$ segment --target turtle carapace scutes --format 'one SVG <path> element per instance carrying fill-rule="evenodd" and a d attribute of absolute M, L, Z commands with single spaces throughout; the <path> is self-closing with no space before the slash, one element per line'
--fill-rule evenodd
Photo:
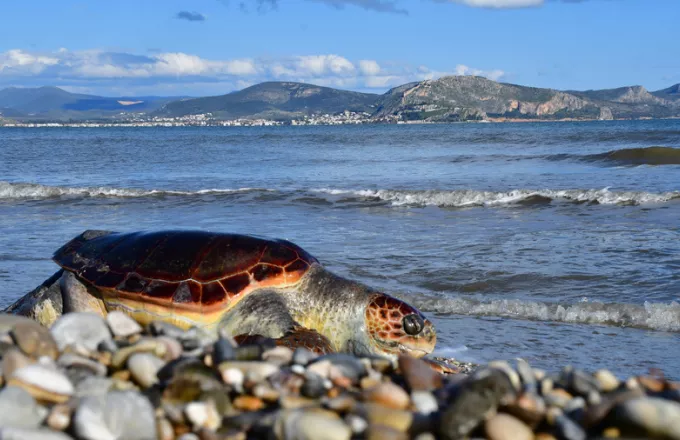
<path fill-rule="evenodd" d="M 104 316 L 114 310 L 120 310 L 142 324 L 160 320 L 185 328 L 196 326 L 211 332 L 223 332 L 239 339 L 257 335 L 275 339 L 278 344 L 293 348 L 302 346 L 317 352 L 341 352 L 395 356 L 401 354 L 421 357 L 433 351 L 436 341 L 435 327 L 418 310 L 404 302 L 360 283 L 335 275 L 323 267 L 318 260 L 297 245 L 285 240 L 273 240 L 245 235 L 186 230 L 122 233 L 89 230 L 79 235 L 57 250 L 53 259 L 64 270 L 58 279 L 64 312 L 91 311 Z"/>

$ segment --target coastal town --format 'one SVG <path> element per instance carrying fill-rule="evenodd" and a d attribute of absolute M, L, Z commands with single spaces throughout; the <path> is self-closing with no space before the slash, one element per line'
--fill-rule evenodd
<path fill-rule="evenodd" d="M 219 119 L 210 113 L 172 117 L 164 117 L 141 115 L 122 115 L 121 119 L 116 119 L 91 121 L 87 120 L 77 121 L 15 121 L 8 119 L 2 119 L 0 114 L 0 126 L 5 127 L 142 127 L 213 127 L 279 126 L 287 125 L 300 126 L 325 125 L 352 125 L 382 123 L 399 123 L 399 118 L 391 117 L 376 118 L 365 112 L 344 111 L 336 114 L 330 114 L 326 113 L 307 116 L 289 120 L 278 120 L 259 118 L 244 118 L 229 120 Z"/>

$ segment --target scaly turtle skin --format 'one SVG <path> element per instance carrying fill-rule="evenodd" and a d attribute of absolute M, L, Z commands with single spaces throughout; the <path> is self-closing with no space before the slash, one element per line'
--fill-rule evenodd
<path fill-rule="evenodd" d="M 196 326 L 211 332 L 223 331 L 244 341 L 257 335 L 275 339 L 278 344 L 291 347 L 304 346 L 318 352 L 342 351 L 357 354 L 375 354 L 393 356 L 404 353 L 420 358 L 434 349 L 436 338 L 434 326 L 418 310 L 395 298 L 329 272 L 315 258 L 295 244 L 282 240 L 269 240 L 252 236 L 194 231 L 172 231 L 121 233 L 105 231 L 85 231 L 55 252 L 54 261 L 63 268 L 63 274 L 53 276 L 53 285 L 59 283 L 63 313 L 74 311 L 92 311 L 102 315 L 118 309 L 144 324 L 158 319 L 186 328 Z M 33 299 L 28 314 L 40 315 L 36 312 L 46 301 Z"/>

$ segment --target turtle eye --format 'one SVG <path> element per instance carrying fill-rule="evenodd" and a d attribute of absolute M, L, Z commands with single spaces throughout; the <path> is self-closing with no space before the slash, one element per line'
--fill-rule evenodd
<path fill-rule="evenodd" d="M 404 317 L 402 321 L 402 324 L 405 332 L 410 335 L 417 335 L 422 331 L 424 327 L 424 323 L 423 319 L 419 316 L 415 314 L 411 314 Z"/>

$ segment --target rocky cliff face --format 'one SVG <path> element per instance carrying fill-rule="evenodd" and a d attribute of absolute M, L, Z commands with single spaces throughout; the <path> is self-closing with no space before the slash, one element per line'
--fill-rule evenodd
<path fill-rule="evenodd" d="M 378 101 L 377 115 L 381 117 L 390 116 L 406 120 L 416 119 L 430 121 L 455 120 L 473 120 L 491 118 L 534 119 L 602 119 L 680 116 L 680 101 L 674 102 L 650 93 L 643 87 L 637 86 L 606 90 L 577 92 L 535 88 L 495 82 L 485 78 L 469 76 L 450 76 L 439 79 L 408 84 L 391 90 Z"/>
<path fill-rule="evenodd" d="M 444 115 L 458 115 L 460 119 L 479 119 L 491 117 L 540 118 L 556 118 L 588 116 L 594 118 L 600 114 L 600 109 L 587 100 L 568 93 L 547 89 L 534 88 L 495 82 L 485 78 L 469 76 L 452 76 L 434 80 L 426 81 L 396 88 L 390 91 L 380 100 L 377 113 L 382 116 L 391 115 L 413 120 L 417 116 L 426 120 L 438 120 Z"/>

